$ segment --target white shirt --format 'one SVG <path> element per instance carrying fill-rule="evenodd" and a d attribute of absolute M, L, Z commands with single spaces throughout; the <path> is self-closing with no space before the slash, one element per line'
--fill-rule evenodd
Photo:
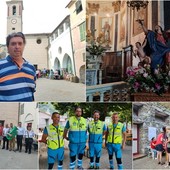
<path fill-rule="evenodd" d="M 3 128 L 3 136 L 6 136 L 9 131 L 9 128 Z"/>
<path fill-rule="evenodd" d="M 22 127 L 16 127 L 18 128 L 17 133 L 17 135 L 24 135 L 25 129 Z"/>
<path fill-rule="evenodd" d="M 34 134 L 33 130 L 30 131 L 26 130 L 24 134 L 25 138 L 33 138 L 35 134 Z"/>

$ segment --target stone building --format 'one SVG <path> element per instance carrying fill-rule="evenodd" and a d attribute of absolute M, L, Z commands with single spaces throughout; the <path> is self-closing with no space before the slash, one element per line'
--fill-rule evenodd
<path fill-rule="evenodd" d="M 25 34 L 26 40 L 26 44 L 23 55 L 26 60 L 27 60 L 34 65 L 36 69 L 39 69 L 48 68 L 49 63 L 48 58 L 48 50 L 49 40 L 48 42 L 49 33 L 39 33 L 37 34 Z"/>
<path fill-rule="evenodd" d="M 146 102 L 148 103 L 139 102 L 141 103 L 133 103 L 133 154 L 144 154 L 146 153 L 146 149 L 150 146 L 150 141 L 152 137 L 157 137 L 157 136 L 160 132 L 162 127 L 165 126 L 169 126 L 170 124 L 170 105 L 167 103 Z"/>
<path fill-rule="evenodd" d="M 18 125 L 18 122 L 22 122 L 22 126 L 26 128 L 26 127 L 28 124 L 32 126 L 32 130 L 33 129 L 35 133 L 37 133 L 38 127 L 38 111 L 37 104 L 36 102 L 28 103 L 30 102 L 21 103 L 15 102 L 13 103 L 0 103 L 0 109 L 1 107 L 0 116 L 0 124 L 1 122 L 4 126 L 7 122 L 8 126 L 11 123 L 16 126 Z"/>
<path fill-rule="evenodd" d="M 13 125 L 17 125 L 18 124 L 19 116 L 19 103 L 0 103 L 0 123 L 4 124 L 2 125 L 13 123 Z"/>
<path fill-rule="evenodd" d="M 23 30 L 23 19 L 22 21 L 23 15 L 23 9 L 24 9 L 23 5 L 23 1 L 21 0 L 13 0 L 9 1 L 6 1 L 7 7 L 7 35 L 11 33 L 12 32 L 22 32 Z"/>

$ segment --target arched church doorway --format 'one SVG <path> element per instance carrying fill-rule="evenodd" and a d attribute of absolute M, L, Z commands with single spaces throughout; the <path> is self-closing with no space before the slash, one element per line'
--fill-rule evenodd
<path fill-rule="evenodd" d="M 27 125 L 32 126 L 32 124 L 34 120 L 33 115 L 30 113 L 29 113 L 25 116 L 24 123 L 25 128 Z"/>
<path fill-rule="evenodd" d="M 63 67 L 67 73 L 72 74 L 73 73 L 73 69 L 71 59 L 69 55 L 65 54 L 64 58 L 63 59 Z"/>
<path fill-rule="evenodd" d="M 82 65 L 79 70 L 80 80 L 79 78 L 80 83 L 86 84 L 85 83 L 85 65 Z"/>
<path fill-rule="evenodd" d="M 60 70 L 60 62 L 58 58 L 56 56 L 54 63 L 54 72 L 56 70 Z"/>

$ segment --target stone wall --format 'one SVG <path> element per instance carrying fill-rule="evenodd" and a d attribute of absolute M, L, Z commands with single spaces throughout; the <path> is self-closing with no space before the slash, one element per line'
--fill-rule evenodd
<path fill-rule="evenodd" d="M 148 139 L 148 127 L 154 127 L 157 129 L 156 132 L 157 136 L 159 134 L 162 127 L 164 126 L 168 126 L 170 121 L 170 109 L 166 107 L 161 105 L 161 103 L 155 103 L 149 102 L 147 103 L 142 103 L 143 105 L 138 111 L 138 115 L 135 113 L 133 113 L 133 122 L 138 122 L 142 123 L 139 126 L 139 152 L 141 153 L 145 153 L 146 148 L 150 145 L 150 141 Z M 155 110 L 159 110 L 159 111 L 167 114 L 168 115 L 165 119 L 165 121 L 157 117 L 155 117 Z M 135 104 L 136 103 L 132 104 L 135 105 Z"/>

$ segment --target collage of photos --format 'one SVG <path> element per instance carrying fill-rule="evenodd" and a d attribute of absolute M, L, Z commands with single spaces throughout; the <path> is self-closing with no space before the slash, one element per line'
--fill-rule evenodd
<path fill-rule="evenodd" d="M 69 169 L 73 170 L 98 169 L 138 170 L 149 169 L 170 169 L 170 21 L 170 1 L 160 0 L 68 0 L 57 1 L 53 0 L 0 0 L 0 19 L 1 23 L 0 32 L 0 169 L 37 169 Z"/>

